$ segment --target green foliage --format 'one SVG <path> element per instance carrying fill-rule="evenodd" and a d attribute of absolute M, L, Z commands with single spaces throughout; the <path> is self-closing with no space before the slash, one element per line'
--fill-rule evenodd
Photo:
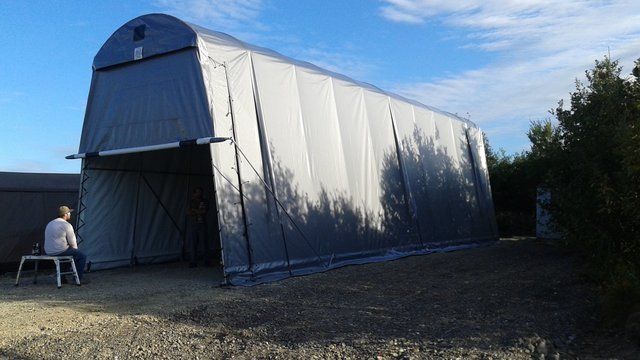
<path fill-rule="evenodd" d="M 533 235 L 535 231 L 535 185 L 529 176 L 527 158 L 526 154 L 507 155 L 502 149 L 498 152 L 493 151 L 487 142 L 485 147 L 494 203 L 496 211 L 496 218 L 501 236 L 522 235 Z"/>
<path fill-rule="evenodd" d="M 631 75 L 624 78 L 618 62 L 606 57 L 601 61 L 596 61 L 593 69 L 586 72 L 586 85 L 576 80 L 576 90 L 572 93 L 568 107 L 561 101 L 551 113 L 557 120 L 557 126 L 549 120 L 531 123 L 528 135 L 532 149 L 515 155 L 506 155 L 504 151 L 494 152 L 486 141 L 485 145 L 498 223 L 502 234 L 532 234 L 535 227 L 535 199 L 537 186 L 550 191 L 552 201 L 544 206 L 551 212 L 554 227 L 562 234 L 565 242 L 585 255 L 594 278 L 601 286 L 605 313 L 610 322 L 622 321 L 629 312 L 640 311 L 640 59 L 636 61 Z"/>
<path fill-rule="evenodd" d="M 536 200 L 537 190 L 547 170 L 545 151 L 553 146 L 552 138 L 557 134 L 549 121 L 532 123 L 528 135 L 534 145 L 530 151 L 524 151 L 518 154 L 508 155 L 502 148 L 496 153 L 489 144 L 487 135 L 484 135 L 485 149 L 496 213 L 496 218 L 501 236 L 523 235 L 534 236 L 536 223 Z"/>
<path fill-rule="evenodd" d="M 595 277 L 601 284 L 610 309 L 618 311 L 622 314 L 627 311 L 640 310 L 640 190 L 640 87 L 635 77 L 640 74 L 640 62 L 637 61 L 631 77 L 625 78 L 621 77 L 622 70 L 617 61 L 606 58 L 602 61 L 596 61 L 594 69 L 586 72 L 587 84 L 576 81 L 576 90 L 572 93 L 569 109 L 561 102 L 553 112 L 558 123 L 554 128 L 550 123 L 532 124 L 529 135 L 532 145 L 529 159 L 541 176 L 541 184 L 551 192 L 551 201 L 548 207 L 557 228 L 563 235 L 568 244 L 584 253 L 588 258 Z"/>

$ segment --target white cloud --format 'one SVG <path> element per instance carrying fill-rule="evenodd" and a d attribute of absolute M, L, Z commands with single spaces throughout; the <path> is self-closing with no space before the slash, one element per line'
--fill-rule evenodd
<path fill-rule="evenodd" d="M 392 21 L 419 24 L 424 23 L 424 19 L 420 16 L 415 15 L 404 11 L 401 11 L 395 8 L 391 7 L 384 7 L 382 10 L 382 15 Z"/>
<path fill-rule="evenodd" d="M 320 46 L 312 47 L 290 47 L 288 56 L 304 61 L 307 61 L 321 68 L 340 74 L 359 80 L 366 78 L 379 67 L 369 59 L 366 60 L 355 54 L 353 49 L 346 49 L 342 47 L 335 48 L 330 50 L 325 47 Z"/>
<path fill-rule="evenodd" d="M 505 136 L 505 129 L 522 130 L 530 120 L 547 117 L 547 111 L 574 89 L 574 79 L 583 75 L 585 70 L 591 68 L 595 59 L 601 59 L 610 48 L 612 58 L 621 60 L 626 72 L 630 71 L 634 59 L 640 56 L 640 1 L 521 1 L 471 0 L 467 1 L 413 0 L 383 0 L 387 3 L 380 9 L 382 17 L 394 22 L 413 24 L 434 22 L 460 31 L 465 48 L 472 48 L 492 52 L 497 60 L 486 66 L 445 77 L 426 83 L 397 84 L 395 90 L 405 95 L 447 110 L 462 114 L 469 113 L 474 121 Z"/>
<path fill-rule="evenodd" d="M 263 5 L 262 0 L 156 0 L 156 5 L 164 10 L 187 20 L 192 21 L 200 25 L 209 26 L 225 31 L 241 29 L 245 25 L 259 26 L 258 18 L 261 13 Z"/>
<path fill-rule="evenodd" d="M 330 47 L 322 44 L 309 44 L 305 41 L 300 39 L 287 28 L 279 28 L 275 25 L 267 26 L 260 22 L 260 14 L 268 7 L 263 0 L 156 0 L 156 5 L 161 9 L 193 23 L 219 31 L 227 32 L 243 41 L 253 42 L 261 46 L 270 46 L 276 50 L 281 49 L 283 55 L 297 59 L 310 62 L 322 68 L 356 78 L 365 78 L 375 70 L 375 65 L 355 54 L 354 49 L 332 43 Z"/>

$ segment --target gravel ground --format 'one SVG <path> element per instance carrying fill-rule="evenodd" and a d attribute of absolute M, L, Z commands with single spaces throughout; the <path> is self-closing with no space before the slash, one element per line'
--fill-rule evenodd
<path fill-rule="evenodd" d="M 419 358 L 542 359 L 571 358 L 640 358 L 640 349 L 619 334 L 599 329 L 593 288 L 581 277 L 579 260 L 548 242 L 531 239 L 505 239 L 487 246 L 462 251 L 411 257 L 396 261 L 348 267 L 332 271 L 248 288 L 243 287 L 221 288 L 216 286 L 220 275 L 212 268 L 187 269 L 183 264 L 154 265 L 89 273 L 91 283 L 80 287 L 68 284 L 57 290 L 52 277 L 43 276 L 36 285 L 27 276 L 20 287 L 12 286 L 14 273 L 0 277 L 0 359 L 151 358 L 189 359 L 200 358 L 328 358 L 415 359 Z"/>

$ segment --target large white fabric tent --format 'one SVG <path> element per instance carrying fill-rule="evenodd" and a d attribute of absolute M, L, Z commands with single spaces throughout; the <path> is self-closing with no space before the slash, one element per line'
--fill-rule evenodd
<path fill-rule="evenodd" d="M 213 206 L 209 218 L 210 235 L 219 242 L 225 279 L 232 284 L 248 284 L 329 269 L 348 264 L 390 259 L 498 237 L 480 128 L 469 121 L 317 67 L 160 13 L 138 17 L 119 28 L 104 44 L 94 59 L 94 70 L 78 154 L 69 157 L 84 159 L 78 232 L 94 269 L 139 262 L 161 261 L 178 257 L 183 249 L 185 213 L 190 191 L 196 186 L 203 187 Z"/>

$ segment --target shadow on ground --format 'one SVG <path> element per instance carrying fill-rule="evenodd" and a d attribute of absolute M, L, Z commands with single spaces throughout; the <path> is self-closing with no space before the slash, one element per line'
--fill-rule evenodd
<path fill-rule="evenodd" d="M 67 333 L 72 332 L 80 354 L 148 356 L 206 357 L 241 355 L 248 357 L 312 357 L 316 355 L 323 357 L 426 357 L 454 356 L 528 358 L 541 339 L 545 339 L 550 354 L 556 351 L 568 356 L 605 354 L 609 351 L 619 351 L 617 357 L 624 357 L 629 345 L 596 332 L 595 305 L 591 289 L 579 275 L 575 258 L 550 243 L 527 239 L 516 241 L 503 240 L 494 245 L 463 251 L 412 257 L 390 262 L 348 267 L 324 273 L 253 287 L 218 288 L 220 274 L 211 268 L 185 269 L 174 264 L 96 272 L 91 275 L 92 283 L 83 287 L 67 286 L 57 291 L 53 282 L 11 287 L 9 277 L 3 278 L 0 311 L 1 318 L 14 317 L 8 324 L 4 319 L 0 334 L 9 341 L 1 342 L 0 353 L 12 357 L 53 357 L 57 354 L 68 354 L 69 342 L 63 341 Z M 43 315 L 34 327 L 18 325 L 21 320 L 34 319 L 34 313 Z M 44 354 L 36 352 L 39 348 L 51 350 Z M 130 343 L 117 342 L 121 338 L 131 339 Z M 75 323 L 85 324 L 76 329 Z"/>

